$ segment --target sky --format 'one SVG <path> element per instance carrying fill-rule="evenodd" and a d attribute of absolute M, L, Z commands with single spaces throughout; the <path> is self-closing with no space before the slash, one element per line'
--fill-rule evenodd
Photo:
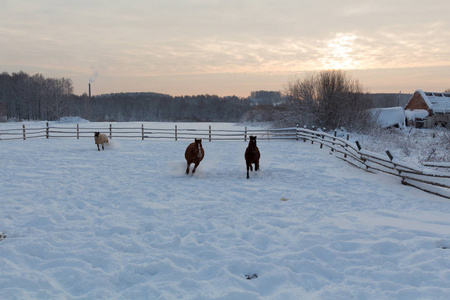
<path fill-rule="evenodd" d="M 22 71 L 32 75 L 39 73 L 51 78 L 70 78 L 73 82 L 75 94 L 87 93 L 90 82 L 93 95 L 118 92 L 155 92 L 176 95 L 214 94 L 221 96 L 233 95 L 247 97 L 251 91 L 262 90 L 285 91 L 287 84 L 315 71 L 334 69 L 345 69 L 353 79 L 357 79 L 368 92 L 412 93 L 417 89 L 440 92 L 450 88 L 450 1 L 444 0 L 413 1 L 409 0 L 345 0 L 341 1 L 325 0 L 131 0 L 124 1 L 112 0 L 0 0 L 0 72 L 12 73 Z"/>

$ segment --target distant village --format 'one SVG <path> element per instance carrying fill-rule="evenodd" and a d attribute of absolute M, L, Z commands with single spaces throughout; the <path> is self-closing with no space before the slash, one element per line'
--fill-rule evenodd
<path fill-rule="evenodd" d="M 417 90 L 411 95 L 399 95 L 398 99 L 397 106 L 390 106 L 386 103 L 373 109 L 379 125 L 386 128 L 390 127 L 411 126 L 417 128 L 425 128 L 444 127 L 449 128 L 450 124 L 450 93 L 440 92 L 425 92 L 421 90 Z"/>

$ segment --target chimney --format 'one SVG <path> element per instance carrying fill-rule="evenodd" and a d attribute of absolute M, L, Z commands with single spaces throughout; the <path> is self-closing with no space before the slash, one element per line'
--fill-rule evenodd
<path fill-rule="evenodd" d="M 91 83 L 89 83 L 89 98 L 91 98 Z"/>

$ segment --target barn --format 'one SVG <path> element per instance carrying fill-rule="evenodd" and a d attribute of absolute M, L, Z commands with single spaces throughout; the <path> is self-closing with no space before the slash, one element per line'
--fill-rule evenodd
<path fill-rule="evenodd" d="M 407 125 L 419 128 L 423 127 L 428 128 L 432 128 L 436 126 L 443 126 L 450 127 L 450 93 L 430 92 L 425 92 L 421 90 L 416 90 L 414 94 L 413 94 L 405 107 L 405 115 L 407 119 Z"/>

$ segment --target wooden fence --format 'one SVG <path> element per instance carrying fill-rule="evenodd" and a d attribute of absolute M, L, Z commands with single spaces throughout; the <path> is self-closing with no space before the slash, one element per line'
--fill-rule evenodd
<path fill-rule="evenodd" d="M 112 125 L 100 127 L 82 127 L 78 124 L 74 127 L 65 127 L 51 126 L 47 123 L 45 127 L 35 128 L 26 128 L 24 124 L 21 128 L 0 130 L 0 140 L 5 140 L 43 138 L 93 138 L 94 132 L 98 131 L 107 134 L 110 139 L 119 138 L 161 139 L 172 139 L 176 140 L 202 138 L 209 141 L 218 140 L 241 140 L 246 141 L 250 135 L 258 135 L 258 139 L 262 140 L 279 139 L 289 139 L 296 138 L 296 128 L 270 129 L 259 130 L 253 129 L 251 130 L 245 127 L 241 130 L 230 130 L 212 129 L 212 125 L 207 129 L 190 129 L 180 128 L 176 125 L 172 128 L 146 128 L 143 123 L 140 127 L 116 127 Z"/>
<path fill-rule="evenodd" d="M 111 139 L 118 138 L 167 139 L 177 140 L 199 138 L 209 141 L 246 141 L 250 135 L 257 135 L 259 140 L 270 140 L 289 139 L 307 141 L 318 144 L 320 148 L 327 147 L 333 152 L 336 157 L 364 170 L 371 172 L 383 172 L 401 178 L 402 183 L 422 190 L 431 193 L 450 199 L 450 172 L 439 171 L 439 169 L 450 169 L 450 163 L 429 163 L 423 166 L 416 166 L 407 164 L 396 158 L 388 151 L 383 155 L 362 149 L 359 142 L 350 142 L 348 135 L 344 138 L 329 134 L 322 132 L 301 128 L 264 129 L 259 130 L 244 128 L 240 130 L 213 130 L 211 126 L 206 129 L 181 129 L 176 125 L 172 128 L 145 128 L 143 124 L 139 127 L 115 127 L 111 124 L 103 127 L 90 127 L 82 128 L 77 123 L 76 128 L 51 126 L 47 123 L 45 127 L 39 128 L 26 128 L 24 124 L 21 128 L 0 130 L 0 140 L 5 140 L 41 138 L 93 138 L 94 132 L 98 131 L 108 134 Z"/>
<path fill-rule="evenodd" d="M 436 170 L 436 168 L 448 169 L 450 164 L 435 164 L 431 163 L 424 166 L 409 165 L 393 157 L 389 150 L 386 151 L 386 156 L 363 149 L 358 141 L 354 143 L 350 142 L 346 139 L 336 137 L 336 133 L 333 135 L 306 129 L 297 129 L 298 138 L 304 141 L 311 141 L 311 143 L 318 143 L 322 149 L 323 145 L 331 149 L 335 156 L 359 168 L 369 171 L 374 171 L 383 172 L 401 178 L 401 182 L 406 185 L 409 185 L 427 192 L 432 193 L 450 199 L 450 173 L 442 171 Z"/>

